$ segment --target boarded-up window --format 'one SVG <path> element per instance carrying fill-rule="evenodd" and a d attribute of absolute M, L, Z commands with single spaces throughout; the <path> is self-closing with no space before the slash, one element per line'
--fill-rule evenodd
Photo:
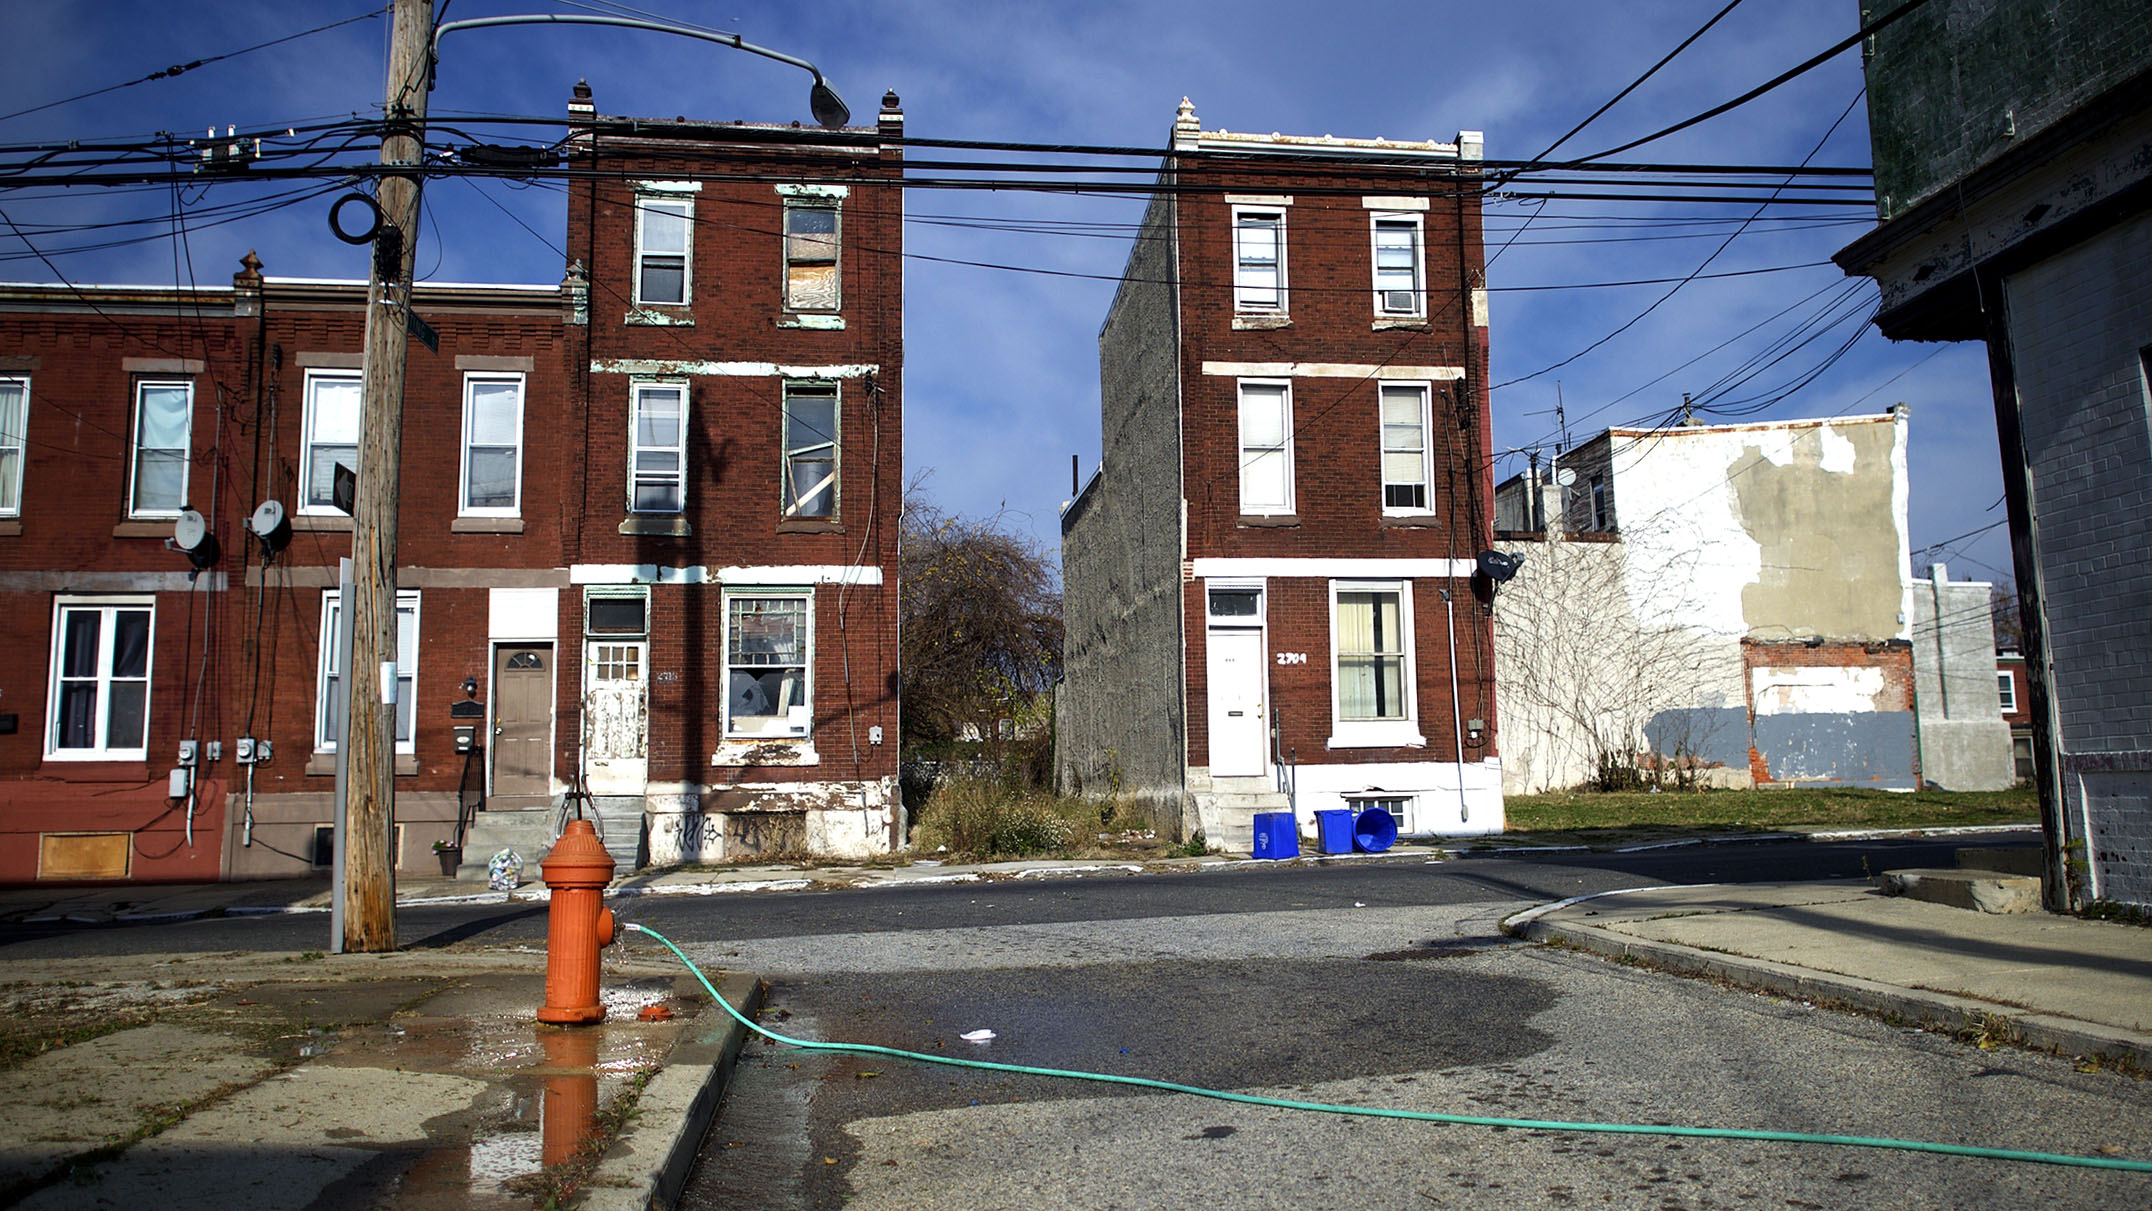
<path fill-rule="evenodd" d="M 838 311 L 840 304 L 839 277 L 839 212 L 834 206 L 791 203 L 785 209 L 786 309 L 797 311 Z"/>

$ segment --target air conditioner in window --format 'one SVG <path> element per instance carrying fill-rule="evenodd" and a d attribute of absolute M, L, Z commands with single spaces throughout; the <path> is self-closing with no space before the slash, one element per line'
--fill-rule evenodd
<path fill-rule="evenodd" d="M 1416 292 L 1408 290 L 1386 290 L 1381 292 L 1382 309 L 1385 314 L 1416 314 Z"/>

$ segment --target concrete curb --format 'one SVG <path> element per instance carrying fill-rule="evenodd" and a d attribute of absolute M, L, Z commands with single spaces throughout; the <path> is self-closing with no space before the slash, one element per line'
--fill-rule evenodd
<path fill-rule="evenodd" d="M 1551 905 L 1504 920 L 1504 933 L 1534 941 L 1558 943 L 1616 960 L 1640 962 L 1674 974 L 1720 980 L 1730 984 L 1800 1000 L 1843 1005 L 1889 1018 L 1951 1032 L 1997 1020 L 2008 1025 L 2010 1041 L 2055 1054 L 2118 1059 L 2141 1069 L 2152 1067 L 2152 1040 L 2138 1033 L 1938 991 L 1901 988 L 1853 977 L 1625 935 L 1603 927 L 1547 921 L 1543 914 L 1555 907 Z"/>
<path fill-rule="evenodd" d="M 702 1140 L 714 1117 L 749 1030 L 718 1005 L 705 1008 L 706 1023 L 673 1045 L 659 1071 L 642 1090 L 633 1119 L 600 1160 L 577 1207 L 583 1211 L 644 1211 L 653 1206 L 671 1206 L 682 1193 Z M 720 995 L 750 1019 L 761 1009 L 767 986 L 758 978 L 729 972 L 718 982 Z"/>

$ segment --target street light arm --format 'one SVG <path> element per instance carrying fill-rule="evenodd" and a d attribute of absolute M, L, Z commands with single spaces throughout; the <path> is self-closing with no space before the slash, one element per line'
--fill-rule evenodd
<path fill-rule="evenodd" d="M 706 31 L 675 25 L 623 17 L 563 14 L 530 14 L 465 19 L 439 25 L 434 32 L 428 68 L 438 63 L 440 42 L 449 32 L 482 27 L 541 24 L 571 24 L 613 26 L 640 29 L 708 41 L 796 66 L 811 73 L 814 81 L 810 96 L 810 108 L 817 122 L 829 128 L 843 127 L 850 121 L 850 111 L 813 62 L 744 41 L 739 35 Z M 429 69 L 429 89 L 432 83 L 432 73 Z"/>

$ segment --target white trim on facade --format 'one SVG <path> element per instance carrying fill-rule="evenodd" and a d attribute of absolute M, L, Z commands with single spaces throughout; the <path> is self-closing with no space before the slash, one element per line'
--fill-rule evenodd
<path fill-rule="evenodd" d="M 1440 578 L 1469 578 L 1477 569 L 1476 561 L 1433 558 L 1391 559 L 1376 558 L 1266 557 L 1243 558 L 1211 557 L 1190 561 L 1194 578 L 1234 577 L 1380 579 L 1398 580 Z"/>
<path fill-rule="evenodd" d="M 881 586 L 884 582 L 883 568 L 873 565 L 808 565 L 726 566 L 713 569 L 704 564 L 686 567 L 662 567 L 651 564 L 578 564 L 568 568 L 571 585 L 617 584 L 710 584 L 783 587 L 828 584 L 846 584 L 858 586 Z"/>
<path fill-rule="evenodd" d="M 1391 380 L 1427 380 L 1460 381 L 1464 376 L 1464 368 L 1452 366 L 1425 366 L 1300 362 L 1248 362 L 1204 361 L 1200 368 L 1205 376 L 1256 378 L 1341 378 Z M 594 363 L 593 372 L 600 372 Z"/>
<path fill-rule="evenodd" d="M 807 379 L 822 378 L 860 378 L 881 372 L 880 364 L 798 365 L 764 362 L 731 362 L 623 358 L 619 359 L 593 359 L 589 370 L 595 374 L 622 374 L 640 377 L 708 376 L 717 377 L 783 377 Z"/>

